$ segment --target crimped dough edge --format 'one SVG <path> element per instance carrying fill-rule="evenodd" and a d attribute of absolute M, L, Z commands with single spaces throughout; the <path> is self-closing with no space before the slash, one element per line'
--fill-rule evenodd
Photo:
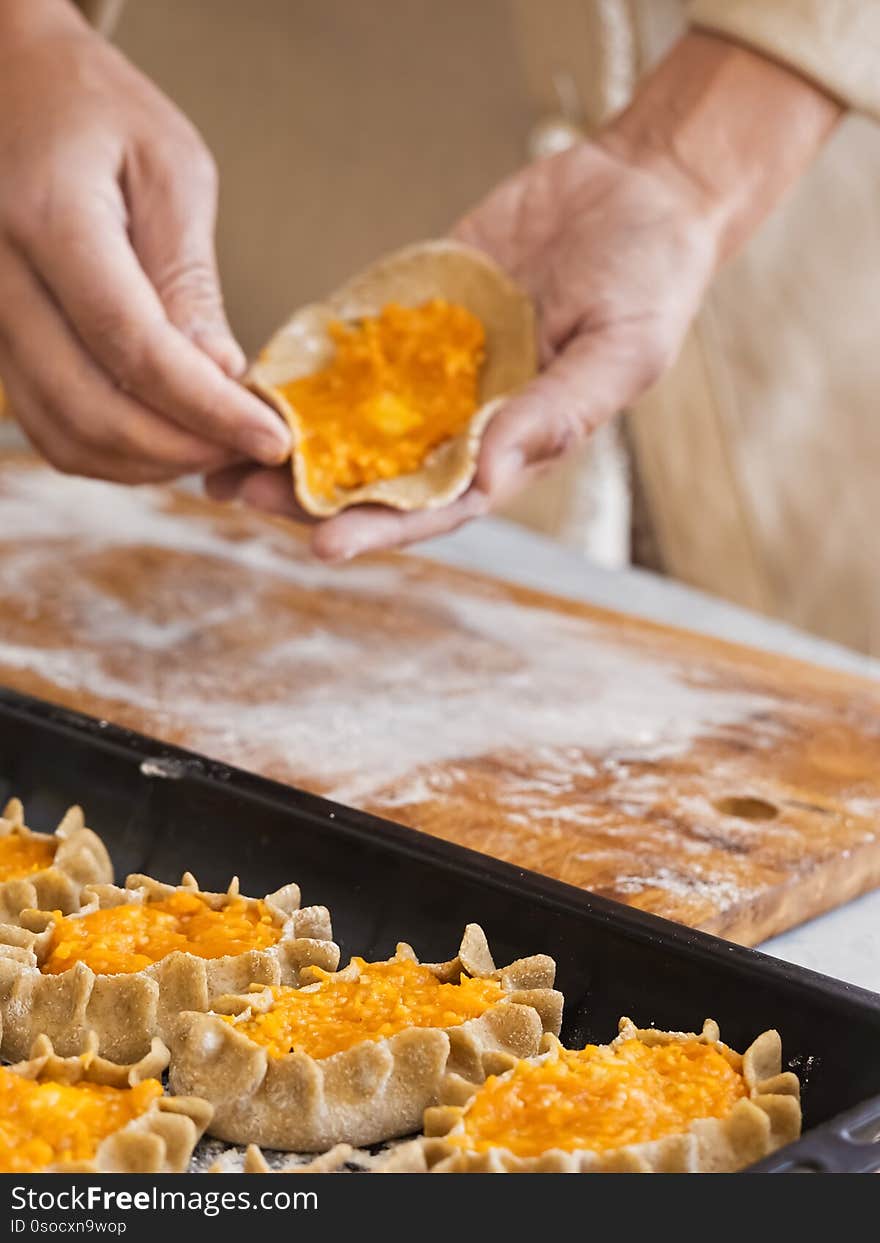
<path fill-rule="evenodd" d="M 82 809 L 78 806 L 70 807 L 52 835 L 32 831 L 25 823 L 24 809 L 20 800 L 13 798 L 8 801 L 0 817 L 0 839 L 16 836 L 26 839 L 56 839 L 58 844 L 51 865 L 26 877 L 0 881 L 0 923 L 16 924 L 25 909 L 59 910 L 64 914 L 71 914 L 79 908 L 84 886 L 113 882 L 113 868 L 107 849 L 98 835 L 86 826 Z"/>
<path fill-rule="evenodd" d="M 798 1138 L 801 1130 L 800 1086 L 796 1074 L 782 1071 L 781 1039 L 775 1030 L 763 1031 L 741 1056 L 721 1043 L 718 1024 L 707 1018 L 700 1034 L 636 1028 L 629 1018 L 621 1018 L 616 1043 L 636 1038 L 651 1046 L 695 1040 L 716 1045 L 742 1073 L 749 1093 L 724 1119 L 697 1119 L 684 1134 L 601 1152 L 549 1150 L 536 1157 L 522 1158 L 503 1148 L 473 1153 L 449 1143 L 447 1136 L 461 1129 L 464 1109 L 481 1085 L 447 1074 L 442 1086 L 440 1104 L 425 1111 L 423 1136 L 395 1150 L 379 1168 L 383 1172 L 480 1173 L 717 1173 L 738 1171 Z M 516 1060 L 493 1055 L 484 1061 L 484 1077 L 511 1072 Z M 535 1062 L 555 1058 L 562 1046 L 552 1036 L 543 1041 L 543 1050 Z"/>
<path fill-rule="evenodd" d="M 240 1174 L 301 1174 L 336 1173 L 343 1172 L 344 1165 L 358 1152 L 351 1145 L 342 1143 L 304 1163 L 273 1170 L 267 1162 L 260 1148 L 252 1143 L 247 1146 L 242 1162 Z M 209 1168 L 208 1173 L 229 1173 L 222 1159 Z"/>
<path fill-rule="evenodd" d="M 172 1035 L 170 1081 L 174 1090 L 205 1097 L 215 1108 L 210 1134 L 231 1143 L 254 1144 L 295 1152 L 322 1151 L 342 1143 L 360 1147 L 417 1131 L 425 1108 L 436 1100 L 441 1081 L 451 1071 L 464 1078 L 479 1076 L 487 1054 L 505 1052 L 515 1056 L 530 1056 L 538 1052 L 543 1034 L 559 1032 L 563 999 L 553 988 L 556 964 L 545 955 L 535 955 L 496 970 L 483 929 L 468 924 L 457 957 L 446 964 L 427 964 L 442 981 L 455 979 L 462 970 L 471 976 L 497 979 L 508 995 L 477 1018 L 447 1029 L 413 1027 L 377 1042 L 368 1041 L 320 1060 L 298 1052 L 271 1059 L 265 1048 L 214 1014 L 198 1013 L 183 1014 Z M 219 1006 L 227 1013 L 245 1012 L 254 1002 L 254 994 L 221 999 Z M 410 946 L 401 942 L 393 960 L 418 960 Z"/>
<path fill-rule="evenodd" d="M 181 1173 L 186 1171 L 195 1146 L 210 1120 L 212 1109 L 207 1102 L 194 1097 L 163 1096 L 156 1099 L 144 1113 L 101 1141 L 93 1158 L 83 1161 L 54 1163 L 41 1173 Z M 169 1051 L 160 1039 L 154 1038 L 146 1055 L 129 1065 L 111 1062 L 97 1055 L 97 1039 L 91 1039 L 82 1055 L 64 1058 L 57 1055 L 49 1038 L 42 1034 L 35 1041 L 28 1060 L 18 1062 L 5 1068 L 25 1078 L 44 1078 L 68 1084 L 86 1082 L 126 1088 L 150 1078 L 160 1078 L 169 1061 Z"/>
<path fill-rule="evenodd" d="M 2 1021 L 1 1055 L 12 1062 L 26 1057 L 36 1037 L 45 1033 L 61 1055 L 80 1054 L 93 1032 L 98 1053 L 117 1062 L 131 1062 L 146 1055 L 154 1035 L 166 1039 L 180 1011 L 207 1010 L 215 998 L 234 991 L 242 992 L 253 984 L 297 984 L 302 969 L 313 964 L 334 971 L 339 957 L 326 907 L 300 908 L 300 889 L 291 883 L 264 898 L 283 931 L 279 941 L 268 949 L 254 949 L 238 955 L 204 959 L 178 950 L 136 973 L 97 974 L 80 961 L 61 974 L 42 974 L 40 964 L 48 954 L 53 924 L 51 913 L 42 909 L 22 911 L 18 925 L 0 925 L 0 1017 Z M 192 874 L 186 873 L 178 887 L 138 874 L 128 876 L 125 887 L 106 884 L 85 887 L 82 906 L 72 917 L 84 916 L 98 909 L 165 898 L 178 889 L 204 897 L 216 910 L 240 894 L 236 877 L 224 894 L 202 892 Z"/>
<path fill-rule="evenodd" d="M 310 514 L 326 517 L 352 505 L 372 502 L 403 510 L 441 507 L 465 492 L 474 477 L 482 436 L 503 400 L 534 377 L 537 364 L 535 317 L 532 301 L 492 259 L 476 249 L 447 239 L 416 243 L 381 258 L 323 301 L 300 308 L 272 337 L 248 372 L 247 383 L 283 416 L 292 430 L 292 463 L 295 495 L 302 506 Z M 309 487 L 301 446 L 301 431 L 297 412 L 280 390 L 280 386 L 321 369 L 332 359 L 332 345 L 326 331 L 331 320 L 353 321 L 378 314 L 389 301 L 413 307 L 433 297 L 442 297 L 466 307 L 479 317 L 486 331 L 486 359 L 480 375 L 480 402 L 465 430 L 434 448 L 418 471 L 348 489 L 337 488 L 331 498 L 315 494 Z"/>

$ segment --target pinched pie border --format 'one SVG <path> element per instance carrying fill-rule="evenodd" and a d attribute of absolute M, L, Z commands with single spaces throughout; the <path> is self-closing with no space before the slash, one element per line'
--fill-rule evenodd
<path fill-rule="evenodd" d="M 194 1148 L 209 1122 L 213 1110 L 205 1101 L 190 1097 L 163 1096 L 156 1099 L 144 1113 L 101 1141 L 93 1158 L 83 1161 L 55 1163 L 41 1173 L 180 1173 L 186 1171 Z M 81 1056 L 66 1058 L 57 1056 L 48 1037 L 44 1035 L 36 1039 L 28 1061 L 20 1061 L 6 1069 L 25 1078 L 43 1078 L 71 1085 L 84 1082 L 127 1088 L 149 1078 L 160 1078 L 169 1061 L 168 1049 L 160 1040 L 154 1038 L 148 1053 L 132 1065 L 120 1065 L 97 1056 L 95 1040 Z"/>
<path fill-rule="evenodd" d="M 25 825 L 23 804 L 15 797 L 9 800 L 0 816 L 0 839 L 16 836 L 44 841 L 53 837 L 58 841 L 52 864 L 23 878 L 0 881 L 0 923 L 16 923 L 24 909 L 60 910 L 64 914 L 70 914 L 79 907 L 84 886 L 108 883 L 113 880 L 113 867 L 105 845 L 93 831 L 85 826 L 82 809 L 76 805 L 69 809 L 52 835 L 34 832 Z"/>
<path fill-rule="evenodd" d="M 721 1043 L 718 1024 L 706 1019 L 701 1035 L 637 1028 L 628 1018 L 622 1018 L 614 1045 L 636 1038 L 651 1046 L 696 1040 L 715 1045 L 745 1079 L 749 1097 L 739 1100 L 726 1118 L 696 1120 L 684 1134 L 602 1152 L 549 1150 L 537 1157 L 522 1158 L 503 1148 L 473 1153 L 449 1143 L 448 1137 L 463 1130 L 463 1113 L 480 1086 L 453 1074 L 445 1077 L 440 1104 L 425 1111 L 424 1136 L 396 1150 L 380 1168 L 385 1172 L 488 1173 L 660 1173 L 735 1172 L 798 1138 L 801 1129 L 800 1086 L 796 1074 L 782 1071 L 780 1036 L 773 1030 L 763 1032 L 741 1056 Z M 516 1061 L 494 1055 L 484 1060 L 484 1075 L 510 1073 Z M 562 1047 L 555 1039 L 547 1038 L 539 1062 L 554 1059 Z"/>
<path fill-rule="evenodd" d="M 342 1173 L 346 1162 L 356 1155 L 356 1150 L 347 1144 L 338 1144 L 327 1151 L 306 1162 L 277 1169 L 272 1169 L 267 1162 L 260 1148 L 256 1145 L 250 1143 L 247 1147 L 241 1163 L 240 1174 L 301 1174 Z M 209 1167 L 208 1173 L 230 1173 L 222 1158 Z"/>
<path fill-rule="evenodd" d="M 332 939 L 330 916 L 325 907 L 300 908 L 300 889 L 291 883 L 264 898 L 282 931 L 278 942 L 271 947 L 208 960 L 178 950 L 134 974 L 97 974 L 80 961 L 60 974 L 42 974 L 40 964 L 47 958 L 54 928 L 51 912 L 34 910 L 22 912 L 19 926 L 0 925 L 0 1016 L 3 1026 L 0 1053 L 9 1060 L 24 1058 L 37 1036 L 45 1033 L 58 1051 L 68 1056 L 82 1052 L 91 1033 L 95 1033 L 98 1052 L 119 1062 L 133 1061 L 144 1056 L 154 1035 L 165 1039 L 181 1011 L 207 1010 L 212 1001 L 224 994 L 243 991 L 254 984 L 298 984 L 303 969 L 314 964 L 333 971 L 338 965 L 339 951 Z M 171 886 L 138 874 L 128 876 L 125 888 L 109 885 L 88 886 L 83 893 L 84 904 L 71 918 L 128 903 L 142 903 L 167 897 L 178 889 L 203 896 L 215 910 L 240 895 L 236 877 L 225 894 L 201 893 L 194 877 L 186 872 L 180 886 Z"/>
<path fill-rule="evenodd" d="M 448 1029 L 413 1027 L 377 1042 L 368 1041 L 320 1060 L 296 1051 L 273 1059 L 263 1047 L 213 1013 L 184 1013 L 171 1036 L 170 1082 L 174 1090 L 204 1097 L 215 1107 L 210 1134 L 232 1143 L 253 1143 L 294 1152 L 322 1151 L 338 1144 L 367 1145 L 417 1131 L 425 1108 L 435 1101 L 443 1077 L 452 1071 L 463 1080 L 481 1077 L 485 1056 L 498 1051 L 525 1058 L 538 1052 L 543 1033 L 560 1031 L 563 996 L 552 988 L 556 966 L 551 958 L 538 954 L 496 970 L 483 930 L 473 923 L 466 928 L 457 957 L 446 964 L 427 964 L 441 982 L 456 981 L 462 971 L 473 977 L 496 979 L 507 995 L 480 1016 Z M 267 992 L 220 999 L 214 1009 L 228 1014 L 250 1014 L 255 1007 L 271 1005 L 271 995 Z M 401 943 L 393 960 L 418 961 L 410 946 Z M 354 979 L 358 968 L 352 963 L 338 975 Z"/>
<path fill-rule="evenodd" d="M 530 298 L 483 252 L 447 238 L 412 244 L 379 259 L 322 302 L 301 307 L 271 338 L 244 379 L 285 418 L 291 429 L 294 489 L 301 506 L 312 515 L 328 516 L 352 505 L 373 501 L 402 511 L 447 505 L 466 490 L 474 476 L 482 438 L 491 419 L 509 395 L 533 379 L 537 364 L 535 312 Z M 282 390 L 290 381 L 313 374 L 328 364 L 335 352 L 327 329 L 333 320 L 353 322 L 378 314 L 389 301 L 415 307 L 435 296 L 464 306 L 479 318 L 486 331 L 486 357 L 479 376 L 479 404 L 462 431 L 434 448 L 416 471 L 352 488 L 335 488 L 329 499 L 310 488 L 302 446 L 301 418 Z"/>

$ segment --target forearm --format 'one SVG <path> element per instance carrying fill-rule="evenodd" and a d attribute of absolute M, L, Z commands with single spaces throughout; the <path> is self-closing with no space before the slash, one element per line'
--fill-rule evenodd
<path fill-rule="evenodd" d="M 814 81 L 849 108 L 880 118 L 880 75 L 877 70 L 880 45 L 880 6 L 875 0 L 703 0 L 689 0 L 687 11 L 691 25 L 743 44 L 785 64 L 808 79 Z"/>
<path fill-rule="evenodd" d="M 608 125 L 599 139 L 604 148 L 632 162 L 689 182 L 717 232 L 719 262 L 736 251 L 813 160 L 841 116 L 842 106 L 815 84 L 768 58 L 714 35 L 692 32 L 684 37 L 639 88 L 631 105 Z"/>

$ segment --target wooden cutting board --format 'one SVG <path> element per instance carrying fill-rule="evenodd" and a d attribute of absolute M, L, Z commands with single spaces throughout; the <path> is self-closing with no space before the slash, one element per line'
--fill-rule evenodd
<path fill-rule="evenodd" d="M 379 813 L 645 909 L 752 944 L 880 884 L 880 691 L 877 684 L 590 608 L 406 557 L 385 557 L 335 570 L 310 561 L 292 527 L 257 515 L 160 490 L 127 490 L 62 477 L 20 460 L 0 464 L 0 682 Z"/>

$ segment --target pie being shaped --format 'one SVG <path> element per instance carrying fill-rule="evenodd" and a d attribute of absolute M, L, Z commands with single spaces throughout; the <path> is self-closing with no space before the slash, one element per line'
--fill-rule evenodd
<path fill-rule="evenodd" d="M 799 1137 L 801 1125 L 798 1078 L 781 1070 L 781 1041 L 776 1031 L 765 1031 L 741 1056 L 722 1043 L 717 1024 L 707 1019 L 700 1035 L 636 1029 L 629 1019 L 621 1019 L 619 1036 L 609 1045 L 567 1050 L 550 1037 L 540 1057 L 518 1061 L 493 1054 L 483 1062 L 488 1075 L 480 1086 L 449 1074 L 443 1084 L 442 1103 L 425 1111 L 424 1137 L 390 1155 L 385 1171 L 480 1172 L 731 1172 L 746 1166 Z"/>
<path fill-rule="evenodd" d="M 0 1173 L 177 1173 L 186 1171 L 193 1149 L 210 1119 L 211 1107 L 202 1100 L 164 1095 L 160 1077 L 168 1062 L 168 1050 L 157 1038 L 144 1058 L 131 1065 L 119 1065 L 97 1056 L 93 1043 L 81 1057 L 58 1058 L 48 1038 L 42 1035 L 35 1043 L 28 1060 L 0 1068 Z"/>
<path fill-rule="evenodd" d="M 0 1014 L 3 1024 L 0 1054 L 13 1061 L 26 1055 L 37 1035 L 47 1034 L 57 1051 L 68 1056 L 82 1051 L 91 1032 L 95 1033 L 98 1052 L 117 1061 L 131 1061 L 146 1055 L 153 1037 L 166 1035 L 180 1011 L 207 1010 L 214 998 L 255 985 L 297 985 L 301 970 L 312 965 L 332 971 L 338 964 L 339 949 L 333 942 L 329 915 L 325 907 L 300 908 L 300 889 L 292 883 L 261 899 L 240 896 L 237 878 L 225 893 L 203 893 L 189 872 L 177 888 L 141 875 L 128 876 L 124 889 L 109 884 L 86 887 L 82 909 L 64 917 L 57 911 L 31 910 L 22 912 L 18 926 L 0 924 Z"/>
<path fill-rule="evenodd" d="M 350 324 L 332 320 L 327 331 L 336 353 L 323 369 L 287 383 L 280 391 L 295 412 L 300 433 L 299 446 L 309 491 L 331 501 L 337 490 L 350 490 L 417 471 L 431 450 L 465 429 L 479 404 L 478 379 L 485 355 L 485 331 L 480 320 L 465 307 L 436 297 L 414 307 L 389 302 L 377 314 Z"/>
<path fill-rule="evenodd" d="M 477 925 L 468 925 L 456 958 L 443 964 L 421 964 L 410 947 L 400 943 L 394 958 L 373 964 L 357 957 L 339 973 L 316 968 L 301 972 L 299 989 L 275 986 L 215 1002 L 212 1013 L 184 1013 L 171 1036 L 170 1082 L 174 1091 L 201 1096 L 215 1106 L 210 1134 L 234 1143 L 252 1143 L 295 1152 L 323 1151 L 338 1143 L 368 1145 L 418 1130 L 424 1109 L 435 1101 L 443 1076 L 452 1071 L 464 1079 L 480 1076 L 484 1056 L 492 1050 L 526 1058 L 538 1052 L 543 1033 L 559 1031 L 563 998 L 552 988 L 556 966 L 548 956 L 536 955 L 496 970 L 484 933 Z"/>
<path fill-rule="evenodd" d="M 58 910 L 67 915 L 78 908 L 84 885 L 112 882 L 113 870 L 107 850 L 98 836 L 85 826 L 82 809 L 71 806 L 53 834 L 36 833 L 25 825 L 23 806 L 18 799 L 10 799 L 0 816 L 0 923 L 16 923 L 23 909 L 34 908 Z"/>
<path fill-rule="evenodd" d="M 504 271 L 479 250 L 448 240 L 416 243 L 379 260 L 321 303 L 301 307 L 270 340 L 249 372 L 248 383 L 284 416 L 292 431 L 294 487 L 299 503 L 310 513 L 325 517 L 353 504 L 373 502 L 404 510 L 445 505 L 464 492 L 473 478 L 482 435 L 503 400 L 533 377 L 536 367 L 535 317 L 532 302 Z"/>

